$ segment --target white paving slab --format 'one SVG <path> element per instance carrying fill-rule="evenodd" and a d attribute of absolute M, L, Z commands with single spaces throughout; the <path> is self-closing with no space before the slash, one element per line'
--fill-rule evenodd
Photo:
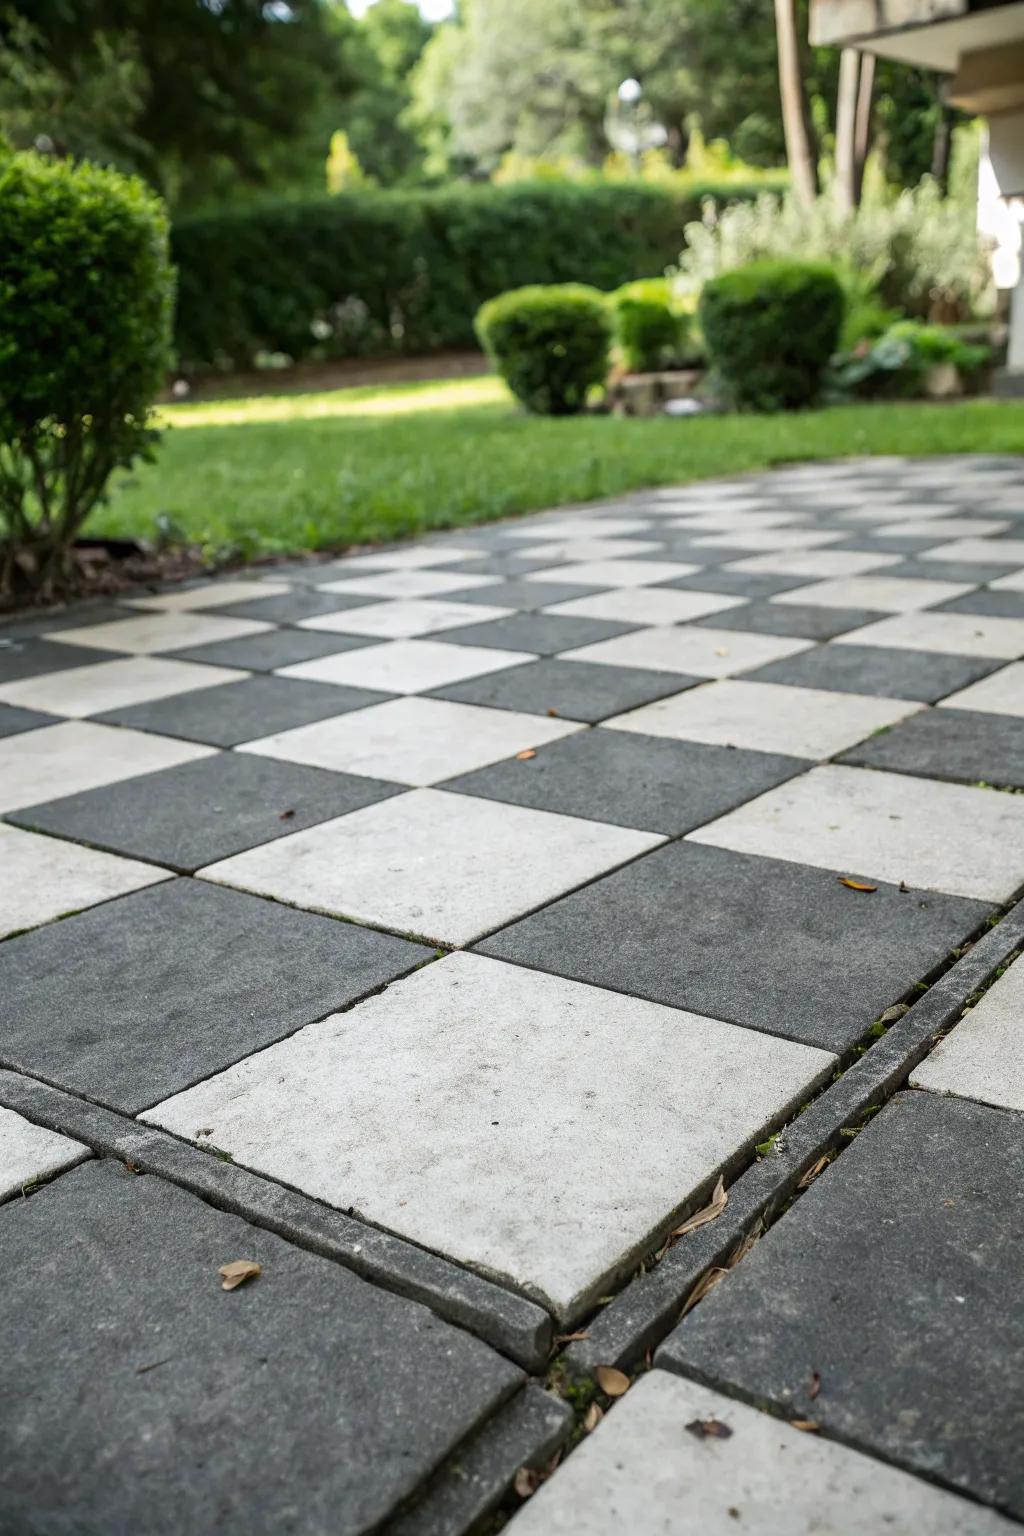
<path fill-rule="evenodd" d="M 853 1536 L 854 1532 L 907 1536 L 1008 1536 L 1020 1528 L 995 1513 L 833 1441 L 807 1433 L 691 1381 L 657 1370 L 642 1377 L 508 1524 L 513 1536 L 708 1536 Z M 690 1426 L 711 1420 L 726 1426 L 730 1435 L 701 1437 Z"/>
<path fill-rule="evenodd" d="M 1024 797 L 983 789 L 846 766 L 819 766 L 689 834 L 693 840 L 747 853 L 788 860 L 850 874 L 996 902 L 1007 900 L 1024 881 Z"/>
<path fill-rule="evenodd" d="M 834 638 L 833 644 L 873 645 L 967 656 L 988 657 L 1011 660 L 1024 656 L 1024 620 L 949 612 L 917 612 L 890 617 Z"/>
<path fill-rule="evenodd" d="M 160 736 L 83 721 L 70 721 L 0 739 L 0 813 L 40 803 L 213 755 L 213 748 Z"/>
<path fill-rule="evenodd" d="M 835 1065 L 832 1054 L 652 1003 L 475 955 L 457 954 L 430 965 L 344 1014 L 324 1020 L 148 1112 L 145 1118 L 192 1139 L 199 1129 L 236 1160 L 466 1264 L 514 1282 L 569 1318 L 595 1297 L 717 1172 Z"/>
<path fill-rule="evenodd" d="M 436 544 L 415 544 L 401 548 L 376 550 L 364 555 L 345 557 L 345 568 L 353 572 L 428 568 L 435 565 L 478 558 L 481 550 L 473 548 L 460 548 L 440 543 Z"/>
<path fill-rule="evenodd" d="M 827 758 L 863 740 L 873 732 L 919 711 L 923 706 L 914 702 L 766 683 L 732 679 L 713 682 L 646 705 L 604 722 L 604 728 L 816 759 Z"/>
<path fill-rule="evenodd" d="M 558 616 L 582 617 L 652 626 L 678 624 L 744 605 L 747 599 L 710 593 L 642 587 L 633 587 L 571 600 L 551 606 L 542 611 Z"/>
<path fill-rule="evenodd" d="M 939 546 L 924 553 L 923 558 L 927 560 L 944 560 L 961 562 L 996 563 L 1024 565 L 1024 538 L 1008 538 L 995 541 L 980 537 L 965 537 Z"/>
<path fill-rule="evenodd" d="M 183 648 L 192 648 L 216 642 L 265 632 L 273 627 L 263 622 L 188 611 L 179 612 L 159 611 L 117 621 L 62 630 L 57 637 L 65 643 L 136 654 L 146 654 Z"/>
<path fill-rule="evenodd" d="M 812 579 L 825 579 L 861 575 L 899 562 L 903 556 L 826 549 L 761 555 L 730 562 L 728 570 L 754 574 L 800 575 Z"/>
<path fill-rule="evenodd" d="M 66 1137 L 34 1124 L 8 1108 L 0 1106 L 0 1201 L 18 1195 L 36 1180 L 49 1177 L 73 1166 L 91 1155 L 88 1148 Z"/>
<path fill-rule="evenodd" d="M 879 530 L 879 537 L 908 538 L 941 538 L 948 541 L 963 538 L 975 538 L 1004 532 L 1012 526 L 1010 522 L 985 519 L 963 518 L 948 516 L 940 519 L 930 518 L 918 518 L 890 524 Z M 934 558 L 933 553 L 925 558 Z"/>
<path fill-rule="evenodd" d="M 292 904 L 453 945 L 465 945 L 528 911 L 665 841 L 661 836 L 426 788 L 395 797 L 208 867 L 202 874 L 206 879 L 271 896 Z"/>
<path fill-rule="evenodd" d="M 516 524 L 501 530 L 503 537 L 511 541 L 530 540 L 537 542 L 588 536 L 605 537 L 622 535 L 645 534 L 650 530 L 647 518 L 606 517 L 581 514 L 547 518 L 527 518 Z"/>
<path fill-rule="evenodd" d="M 746 511 L 723 507 L 710 511 L 689 513 L 673 518 L 670 526 L 677 529 L 705 534 L 723 532 L 731 530 L 767 529 L 805 525 L 808 513 L 770 512 L 753 508 Z"/>
<path fill-rule="evenodd" d="M 1024 966 L 1019 959 L 999 978 L 948 1035 L 911 1075 L 912 1086 L 1024 1112 Z"/>
<path fill-rule="evenodd" d="M 872 575 L 828 580 L 774 596 L 771 601 L 778 603 L 795 603 L 877 610 L 894 613 L 905 613 L 926 608 L 954 598 L 974 589 L 968 584 Z"/>
<path fill-rule="evenodd" d="M 533 654 L 494 648 L 454 645 L 423 639 L 395 641 L 319 658 L 279 669 L 280 676 L 407 694 L 417 693 L 515 666 L 536 659 Z"/>
<path fill-rule="evenodd" d="M 704 626 L 691 628 L 655 626 L 562 653 L 562 659 L 659 670 L 708 677 L 725 677 L 794 655 L 811 647 L 813 642 L 741 631 L 721 630 Z"/>
<path fill-rule="evenodd" d="M 516 550 L 516 554 L 525 559 L 547 560 L 552 564 L 569 563 L 630 557 L 651 553 L 662 547 L 659 542 L 627 538 L 579 537 L 556 542 L 546 542 Z"/>
<path fill-rule="evenodd" d="M 424 598 L 386 601 L 335 613 L 321 615 L 302 621 L 298 627 L 321 631 L 357 634 L 386 638 L 409 638 L 433 632 L 510 616 L 515 610 L 507 607 Z"/>
<path fill-rule="evenodd" d="M 498 578 L 493 576 L 450 573 L 419 569 L 399 568 L 370 575 L 359 575 L 319 584 L 317 589 L 325 592 L 389 598 L 415 598 L 439 596 L 449 592 L 497 584 Z"/>
<path fill-rule="evenodd" d="M 243 744 L 238 751 L 416 786 L 430 785 L 558 739 L 584 728 L 580 724 L 550 717 L 434 699 L 404 697 Z"/>
<path fill-rule="evenodd" d="M 145 597 L 127 600 L 127 605 L 134 608 L 160 611 L 183 612 L 225 605 L 289 592 L 292 588 L 288 582 L 262 579 L 240 579 L 240 580 L 209 583 L 199 587 L 175 589 Z"/>
<path fill-rule="evenodd" d="M 68 914 L 170 878 L 167 872 L 153 866 L 6 825 L 0 825 L 0 938 L 46 923 Z"/>
<path fill-rule="evenodd" d="M 138 655 L 56 672 L 41 674 L 0 685 L 0 702 L 76 719 L 114 709 L 172 696 L 194 690 L 238 681 L 249 675 L 242 671 L 196 664 L 162 657 Z"/>
<path fill-rule="evenodd" d="M 584 562 L 558 567 L 555 572 L 533 572 L 524 577 L 529 582 L 556 581 L 595 587 L 619 588 L 651 585 L 672 580 L 692 573 L 698 568 L 691 563 L 623 558 Z"/>
<path fill-rule="evenodd" d="M 1024 592 L 1024 570 L 1022 570 L 997 579 L 989 584 L 994 590 Z"/>
<path fill-rule="evenodd" d="M 822 547 L 841 540 L 846 536 L 842 531 L 816 529 L 810 524 L 802 528 L 731 530 L 717 534 L 699 537 L 694 541 L 696 545 L 711 548 L 735 546 L 768 553 L 780 550 L 795 550 Z"/>
<path fill-rule="evenodd" d="M 989 712 L 1020 717 L 1024 717 L 1024 662 L 1014 662 L 940 701 L 939 707 Z"/>

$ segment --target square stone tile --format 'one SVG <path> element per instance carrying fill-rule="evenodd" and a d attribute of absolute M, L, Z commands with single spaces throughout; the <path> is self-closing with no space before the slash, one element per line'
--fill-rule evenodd
<path fill-rule="evenodd" d="M 781 861 L 746 857 L 688 840 L 671 844 L 495 934 L 480 947 L 484 953 L 840 1052 L 862 1037 L 877 1017 L 983 922 L 992 909 L 982 903 L 883 885 L 870 898 L 840 885 L 834 874 Z"/>
<path fill-rule="evenodd" d="M 565 814 L 672 835 L 688 831 L 803 770 L 805 763 L 794 757 L 725 749 L 600 729 L 582 732 L 544 748 L 526 761 L 515 759 L 446 781 L 444 789 Z"/>
<path fill-rule="evenodd" d="M 467 645 L 454 646 L 440 640 L 412 639 L 393 641 L 361 649 L 357 652 L 324 658 L 284 669 L 282 676 L 369 689 L 377 689 L 394 694 L 413 694 L 532 661 L 534 656 L 525 652 L 505 651 Z"/>
<path fill-rule="evenodd" d="M 541 610 L 516 614 L 506 619 L 439 632 L 437 638 L 451 644 L 474 646 L 492 646 L 502 650 L 524 651 L 543 656 L 557 655 L 562 651 L 625 633 L 638 626 L 630 623 L 566 616 L 558 612 Z"/>
<path fill-rule="evenodd" d="M 678 579 L 671 584 L 672 590 L 695 590 L 734 595 L 748 599 L 764 598 L 786 591 L 808 586 L 808 578 L 796 576 L 779 576 L 761 575 L 737 571 L 734 564 L 713 569 L 702 570 L 689 577 Z"/>
<path fill-rule="evenodd" d="M 535 542 L 568 539 L 579 537 L 601 537 L 643 534 L 648 530 L 648 521 L 643 518 L 613 515 L 599 516 L 582 513 L 573 515 L 567 514 L 546 519 L 535 517 L 524 518 L 499 531 L 504 539 L 517 541 L 526 539 Z"/>
<path fill-rule="evenodd" d="M 782 683 L 795 686 L 933 702 L 998 668 L 999 663 L 993 660 L 843 643 L 818 646 L 790 659 L 772 663 L 749 674 L 749 680 Z"/>
<path fill-rule="evenodd" d="M 56 640 L 62 630 L 77 628 L 87 623 L 107 622 L 132 616 L 132 611 L 122 604 L 104 600 L 90 600 L 42 611 L 30 610 L 16 617 L 6 616 L 0 624 L 0 655 L 8 644 L 26 639 L 48 636 Z"/>
<path fill-rule="evenodd" d="M 349 593 L 336 593 L 309 586 L 294 586 L 286 589 L 283 593 L 251 599 L 213 608 L 207 611 L 223 613 L 227 616 L 255 619 L 273 624 L 296 625 L 307 618 L 369 605 L 375 599 L 355 596 Z"/>
<path fill-rule="evenodd" d="M 923 707 L 910 702 L 760 682 L 730 679 L 709 683 L 667 700 L 658 701 L 606 722 L 607 728 L 653 736 L 816 759 L 827 758 Z"/>
<path fill-rule="evenodd" d="M 199 610 L 288 593 L 290 589 L 288 582 L 243 578 L 208 582 L 192 587 L 172 587 L 147 597 L 126 599 L 128 606 L 140 609 L 177 612 Z"/>
<path fill-rule="evenodd" d="M 743 606 L 743 598 L 701 592 L 679 591 L 660 588 L 632 587 L 562 603 L 550 611 L 557 615 L 621 621 L 633 626 L 670 625 L 689 621 Z"/>
<path fill-rule="evenodd" d="M 505 618 L 516 610 L 512 608 L 480 604 L 471 606 L 446 599 L 410 599 L 376 603 L 341 614 L 327 614 L 301 621 L 302 631 L 347 632 L 384 639 L 410 638 L 461 625 Z"/>
<path fill-rule="evenodd" d="M 867 741 L 845 753 L 841 761 L 935 779 L 956 781 L 1002 788 L 1024 788 L 1024 718 L 960 708 L 945 708 L 925 713 Z"/>
<path fill-rule="evenodd" d="M 6 812 L 56 796 L 83 791 L 209 756 L 211 749 L 194 743 L 176 742 L 138 732 L 121 730 L 89 722 L 70 721 L 0 739 L 0 812 Z"/>
<path fill-rule="evenodd" d="M 455 590 L 484 588 L 497 585 L 498 581 L 496 577 L 463 573 L 443 573 L 433 570 L 411 569 L 395 569 L 372 574 L 359 574 L 322 584 L 320 590 L 330 593 L 345 593 L 370 598 L 419 598 L 440 596 Z"/>
<path fill-rule="evenodd" d="M 942 707 L 959 710 L 982 711 L 1024 718 L 1024 662 L 1014 662 L 942 700 Z"/>
<path fill-rule="evenodd" d="M 141 655 L 199 647 L 221 640 L 230 640 L 266 632 L 270 627 L 258 621 L 192 612 L 156 611 L 108 623 L 61 631 L 63 642 L 100 650 Z"/>
<path fill-rule="evenodd" d="M 366 554 L 344 557 L 338 568 L 349 570 L 353 574 L 383 570 L 418 570 L 456 562 L 472 560 L 478 552 L 475 548 L 458 546 L 443 540 L 432 543 L 412 543 L 390 548 L 376 548 Z"/>
<path fill-rule="evenodd" d="M 576 568 L 559 566 L 542 568 L 519 577 L 503 581 L 491 589 L 480 591 L 475 589 L 454 591 L 449 595 L 452 603 L 479 606 L 484 603 L 498 605 L 514 611 L 531 612 L 584 594 L 589 595 L 604 590 L 599 584 L 587 585 L 561 579 L 562 571 Z"/>
<path fill-rule="evenodd" d="M 210 665 L 216 665 L 256 672 L 269 672 L 316 658 L 359 649 L 372 643 L 367 637 L 339 633 L 323 634 L 313 633 L 303 628 L 268 628 L 265 632 L 252 636 L 188 648 L 176 653 L 178 657 Z"/>
<path fill-rule="evenodd" d="M 13 1111 L 0 1106 L 0 1202 L 20 1194 L 29 1186 L 73 1166 L 90 1155 L 86 1147 L 66 1137 L 36 1125 Z"/>
<path fill-rule="evenodd" d="M 842 577 L 857 576 L 898 563 L 898 555 L 861 553 L 845 550 L 824 549 L 820 550 L 798 550 L 760 555 L 735 562 L 731 569 L 750 574 L 783 575 L 790 574 L 806 577 L 808 581 Z"/>
<path fill-rule="evenodd" d="M 0 938 L 47 923 L 67 914 L 143 888 L 166 878 L 166 873 L 151 866 L 0 824 L 0 866 L 5 877 L 0 885 Z"/>
<path fill-rule="evenodd" d="M 722 533 L 701 536 L 694 541 L 700 546 L 712 549 L 719 546 L 736 547 L 745 551 L 761 551 L 769 553 L 786 550 L 801 550 L 821 547 L 841 541 L 843 534 L 833 530 L 818 530 L 808 527 L 798 528 L 731 530 Z"/>
<path fill-rule="evenodd" d="M 581 728 L 570 722 L 499 710 L 485 709 L 441 699 L 406 697 L 247 743 L 242 752 L 410 785 L 427 785 L 538 746 Z"/>
<path fill-rule="evenodd" d="M 590 723 L 594 723 L 639 704 L 695 684 L 696 678 L 635 668 L 605 666 L 561 658 L 551 658 L 438 690 L 436 697 L 489 707 Z"/>
<path fill-rule="evenodd" d="M 715 617 L 713 622 L 718 628 L 749 631 L 764 634 L 775 634 L 821 641 L 875 621 L 882 616 L 876 611 L 856 610 L 797 603 L 786 605 L 769 601 L 749 604 Z"/>
<path fill-rule="evenodd" d="M 638 1378 L 627 1396 L 516 1515 L 507 1528 L 515 1536 L 621 1536 L 621 1532 L 661 1531 L 676 1536 L 780 1536 L 832 1536 L 849 1529 L 851 1510 L 862 1530 L 904 1536 L 926 1529 L 930 1536 L 1012 1536 L 1015 1527 L 998 1515 L 835 1442 L 804 1433 L 770 1415 L 666 1371 L 655 1370 Z M 711 1420 L 726 1426 L 730 1436 L 702 1438 L 693 1426 Z"/>
<path fill-rule="evenodd" d="M 897 615 L 837 638 L 835 644 L 877 645 L 918 650 L 931 650 L 951 655 L 987 657 L 1009 660 L 1024 656 L 1024 620 L 1005 619 L 940 612 Z"/>
<path fill-rule="evenodd" d="M 583 562 L 558 568 L 557 577 L 559 583 L 594 588 L 619 588 L 649 585 L 692 574 L 696 568 L 693 564 L 674 561 L 625 558 Z M 536 572 L 524 577 L 524 582 L 532 584 L 543 580 L 542 573 Z M 561 599 L 551 597 L 548 602 L 555 602 Z M 565 592 L 564 597 L 569 598 L 573 594 Z"/>
<path fill-rule="evenodd" d="M 238 1161 L 497 1278 L 510 1279 L 569 1322 L 603 1290 L 741 1148 L 749 1146 L 835 1064 L 825 1052 L 474 955 L 447 956 L 347 1014 L 334 1017 L 151 1111 L 147 1118 L 186 1137 L 208 1126 L 211 1140 Z"/>
<path fill-rule="evenodd" d="M 1024 1033 L 1020 1027 L 1024 1012 L 1024 965 L 1018 959 L 1000 976 L 956 1026 L 918 1066 L 910 1078 L 912 1086 L 1018 1111 L 1024 1110 Z"/>
<path fill-rule="evenodd" d="M 1008 537 L 997 540 L 981 537 L 964 537 L 938 546 L 923 558 L 963 562 L 982 562 L 1002 561 L 1024 566 L 1024 538 Z"/>
<path fill-rule="evenodd" d="M 563 659 L 709 677 L 729 676 L 804 651 L 811 643 L 803 640 L 732 631 L 704 625 L 689 627 L 656 626 L 566 653 Z"/>
<path fill-rule="evenodd" d="M 970 588 L 966 585 L 939 581 L 922 581 L 886 575 L 874 575 L 827 580 L 804 587 L 799 594 L 780 594 L 771 600 L 781 604 L 796 602 L 834 607 L 873 610 L 902 614 L 930 607 L 963 594 Z"/>
<path fill-rule="evenodd" d="M 10 704 L 31 707 L 54 715 L 78 719 L 152 700 L 163 699 L 195 689 L 210 689 L 238 679 L 238 672 L 153 656 L 131 656 L 115 660 L 103 661 L 64 672 L 51 673 L 0 686 L 0 700 Z"/>
<path fill-rule="evenodd" d="M 53 717 L 34 711 L 0 704 L 0 738 L 11 736 L 57 723 Z"/>
<path fill-rule="evenodd" d="M 1020 1261 L 1024 1151 L 1016 1120 L 1001 1111 L 926 1093 L 903 1094 L 879 1113 L 721 1285 L 687 1317 L 659 1354 L 660 1361 L 722 1385 L 729 1391 L 819 1424 L 826 1435 L 994 1503 L 1019 1518 L 1024 1512 L 1024 1470 L 1019 1453 L 1024 1394 L 1019 1364 L 1024 1347 L 1024 1269 Z M 930 1529 L 918 1512 L 907 1530 Z M 808 1392 L 815 1375 L 822 1385 L 815 1399 Z"/>
<path fill-rule="evenodd" d="M 599 560 L 624 558 L 638 555 L 655 553 L 662 547 L 658 541 L 625 537 L 580 537 L 542 543 L 524 548 L 523 555 L 527 558 L 542 560 L 549 566 Z"/>
<path fill-rule="evenodd" d="M 194 880 L 171 880 L 0 944 L 0 995 L 4 996 L 5 1018 L 0 1054 L 4 1065 L 27 1072 L 132 1115 L 359 998 L 427 959 L 428 951 L 405 940 L 293 910 Z"/>
<path fill-rule="evenodd" d="M 228 748 L 251 740 L 385 701 L 389 695 L 367 689 L 336 687 L 279 676 L 254 676 L 241 679 L 221 688 L 202 689 L 168 699 L 110 712 L 100 718 L 105 722 Z"/>
<path fill-rule="evenodd" d="M 419 790 L 218 864 L 202 871 L 205 878 L 311 908 L 457 946 L 464 945 L 558 895 L 658 845 L 663 839 L 654 835 L 434 790 Z"/>
<path fill-rule="evenodd" d="M 354 1536 L 386 1528 L 416 1488 L 519 1384 L 522 1373 L 469 1334 L 441 1322 L 424 1308 L 369 1284 L 338 1264 L 298 1248 L 155 1177 L 133 1177 L 114 1161 L 92 1162 L 0 1213 L 6 1279 L 0 1321 L 10 1340 L 0 1367 L 5 1458 L 0 1473 L 0 1496 L 11 1531 L 147 1532 L 147 1536 L 213 1536 L 233 1526 L 256 1536 Z M 220 1288 L 219 1266 L 242 1256 L 260 1263 L 261 1275 L 227 1297 Z"/>
<path fill-rule="evenodd" d="M 1003 591 L 1024 592 L 1024 571 L 1001 576 L 991 583 L 996 590 Z"/>
<path fill-rule="evenodd" d="M 890 524 L 880 530 L 880 536 L 897 538 L 906 537 L 929 537 L 935 542 L 947 542 L 963 538 L 977 538 L 1006 531 L 1013 526 L 1012 522 L 978 518 L 945 516 L 941 518 L 918 518 Z M 992 555 L 986 554 L 982 559 L 990 559 Z"/>
<path fill-rule="evenodd" d="M 821 766 L 691 834 L 696 840 L 747 853 L 796 861 L 848 874 L 997 902 L 1008 900 L 1024 881 L 1024 799 L 991 791 L 844 766 Z"/>
<path fill-rule="evenodd" d="M 940 607 L 939 611 L 1024 620 L 1024 589 L 1020 593 L 982 588 Z"/>
<path fill-rule="evenodd" d="M 1005 576 L 1011 569 L 1010 565 L 994 563 L 985 565 L 979 563 L 957 562 L 918 558 L 907 558 L 900 565 L 889 567 L 888 574 L 893 577 L 921 580 L 941 580 L 969 586 L 973 591 L 980 583 L 990 582 Z"/>
<path fill-rule="evenodd" d="M 11 815 L 17 824 L 187 871 L 400 793 L 398 785 L 235 753 L 221 753 L 197 762 L 24 808 Z"/>
<path fill-rule="evenodd" d="M 0 639 L 0 684 L 6 687 L 23 680 L 95 665 L 97 660 L 95 650 L 53 639 L 29 637 L 25 639 Z"/>

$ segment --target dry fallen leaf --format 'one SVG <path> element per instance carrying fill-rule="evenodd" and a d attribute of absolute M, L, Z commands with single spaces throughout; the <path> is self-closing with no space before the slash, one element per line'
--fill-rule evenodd
<path fill-rule="evenodd" d="M 513 1485 L 516 1493 L 521 1499 L 527 1499 L 535 1492 L 541 1481 L 541 1474 L 535 1469 L 520 1467 L 515 1476 Z"/>
<path fill-rule="evenodd" d="M 610 1366 L 598 1366 L 595 1372 L 596 1379 L 601 1390 L 606 1393 L 609 1397 L 616 1398 L 625 1394 L 631 1385 L 629 1377 L 622 1371 Z"/>
<path fill-rule="evenodd" d="M 293 818 L 295 814 L 295 810 L 292 808 L 288 808 L 279 813 L 279 819 L 285 820 Z"/>
<path fill-rule="evenodd" d="M 790 1427 L 804 1432 L 815 1433 L 819 1431 L 820 1427 L 818 1423 L 809 1419 L 802 1419 L 790 1421 Z"/>
<path fill-rule="evenodd" d="M 558 712 L 556 709 L 548 707 L 546 711 L 546 715 L 550 717 L 558 718 Z"/>
<path fill-rule="evenodd" d="M 815 1400 L 820 1394 L 822 1383 L 820 1373 L 814 1370 L 811 1375 L 808 1391 L 808 1396 L 811 1400 Z"/>
<path fill-rule="evenodd" d="M 852 890 L 865 893 L 873 893 L 877 891 L 878 886 L 866 883 L 847 877 L 838 877 L 839 883 Z"/>
<path fill-rule="evenodd" d="M 726 1261 L 726 1267 L 731 1268 L 736 1266 L 751 1250 L 761 1235 L 763 1222 L 759 1221 L 745 1235 L 731 1252 Z"/>
<path fill-rule="evenodd" d="M 726 1439 L 732 1436 L 733 1432 L 732 1428 L 723 1422 L 714 1418 L 701 1419 L 697 1418 L 686 1425 L 685 1429 L 697 1438 L 702 1439 L 710 1438 L 719 1439 Z"/>
<path fill-rule="evenodd" d="M 715 1267 L 708 1270 L 696 1284 L 687 1299 L 682 1310 L 681 1317 L 685 1317 L 689 1311 L 711 1291 L 728 1273 L 727 1269 Z"/>
<path fill-rule="evenodd" d="M 709 1204 L 697 1212 L 672 1231 L 671 1238 L 678 1238 L 716 1219 L 725 1209 L 728 1202 L 728 1196 L 724 1186 L 724 1179 L 720 1177 L 715 1187 Z"/>
<path fill-rule="evenodd" d="M 572 1342 L 585 1340 L 589 1338 L 589 1330 L 580 1330 L 573 1332 L 556 1336 L 554 1343 L 559 1346 Z"/>
<path fill-rule="evenodd" d="M 584 1430 L 588 1433 L 592 1432 L 600 1422 L 604 1415 L 603 1410 L 597 1402 L 591 1402 L 586 1410 L 583 1421 Z"/>
<path fill-rule="evenodd" d="M 236 1260 L 219 1267 L 218 1273 L 222 1278 L 222 1290 L 231 1291 L 250 1279 L 260 1275 L 262 1271 L 261 1265 L 255 1261 L 247 1260 Z"/>
<path fill-rule="evenodd" d="M 905 1015 L 910 1010 L 910 1005 L 905 1003 L 897 1003 L 884 1011 L 880 1016 L 878 1022 L 888 1024 L 896 1021 Z"/>
<path fill-rule="evenodd" d="M 530 760 L 536 756 L 536 749 L 526 749 L 516 754 L 516 759 L 522 761 Z"/>
<path fill-rule="evenodd" d="M 828 1166 L 829 1160 L 828 1155 L 823 1155 L 807 1170 L 798 1182 L 798 1189 L 806 1189 L 824 1170 Z"/>

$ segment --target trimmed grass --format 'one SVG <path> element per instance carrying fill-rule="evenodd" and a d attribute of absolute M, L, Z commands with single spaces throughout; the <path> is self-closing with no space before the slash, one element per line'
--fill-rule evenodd
<path fill-rule="evenodd" d="M 155 464 L 121 478 L 108 505 L 96 512 L 90 534 L 152 539 L 165 534 L 201 545 L 211 559 L 340 547 L 391 539 L 555 505 L 609 496 L 642 487 L 733 474 L 791 461 L 868 454 L 927 455 L 969 451 L 1024 452 L 1024 402 L 973 401 L 954 404 L 891 404 L 840 407 L 789 416 L 729 416 L 698 419 L 530 418 L 518 411 L 496 378 L 480 378 L 168 407 L 161 413 L 168 430 Z"/>

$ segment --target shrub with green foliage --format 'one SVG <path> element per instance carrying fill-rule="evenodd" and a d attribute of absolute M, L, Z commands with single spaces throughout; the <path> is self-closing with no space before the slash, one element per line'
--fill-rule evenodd
<path fill-rule="evenodd" d="M 756 185 L 688 181 L 684 190 L 650 183 L 593 180 L 586 182 L 521 182 L 509 185 L 455 185 L 432 191 L 356 191 L 317 200 L 277 202 L 188 217 L 175 223 L 171 244 L 180 279 L 175 350 L 183 369 L 248 367 L 262 354 L 282 354 L 295 361 L 393 353 L 413 355 L 474 345 L 473 317 L 484 301 L 518 286 L 582 281 L 608 292 L 635 278 L 661 274 L 678 254 L 680 228 L 699 215 L 703 202 L 720 206 L 756 195 Z"/>
<path fill-rule="evenodd" d="M 577 283 L 551 286 L 530 286 L 507 292 L 485 303 L 477 317 L 478 338 L 510 389 L 532 414 L 561 415 L 577 414 L 585 407 L 590 389 L 605 382 L 608 371 L 612 328 L 605 297 L 595 289 Z"/>
<path fill-rule="evenodd" d="M 905 320 L 891 325 L 876 339 L 837 359 L 832 379 L 835 392 L 841 396 L 853 394 L 868 397 L 913 397 L 925 394 L 929 374 L 940 365 L 948 364 L 957 370 L 962 383 L 969 387 L 990 361 L 992 354 L 990 346 L 965 340 L 952 328 Z"/>
<path fill-rule="evenodd" d="M 168 260 L 168 230 L 162 203 L 138 180 L 93 166 L 25 155 L 0 160 L 0 594 L 25 584 L 49 596 L 67 582 L 72 541 L 95 505 L 103 498 L 112 472 L 151 455 L 156 435 L 149 425 L 150 407 L 167 368 L 174 276 Z"/>
<path fill-rule="evenodd" d="M 626 368 L 631 373 L 651 372 L 680 365 L 684 358 L 690 326 L 689 317 L 674 308 L 671 286 L 667 278 L 649 278 L 623 285 L 610 296 L 614 319 L 616 342 Z"/>
<path fill-rule="evenodd" d="M 714 371 L 730 402 L 738 408 L 766 411 L 810 406 L 819 395 L 826 369 L 839 341 L 844 311 L 844 297 L 841 285 L 831 267 L 813 263 L 766 261 L 735 269 L 705 284 L 698 313 Z"/>

